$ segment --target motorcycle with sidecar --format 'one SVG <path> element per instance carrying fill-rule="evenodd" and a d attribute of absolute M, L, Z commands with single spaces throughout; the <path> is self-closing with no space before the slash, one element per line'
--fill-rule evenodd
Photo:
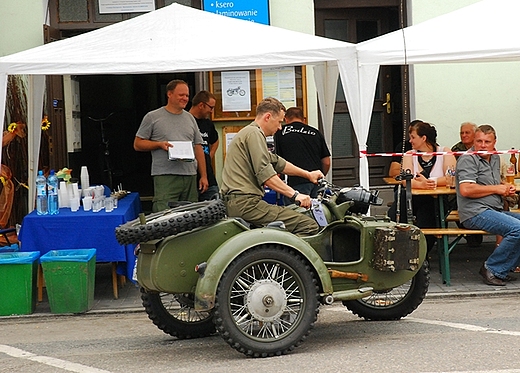
<path fill-rule="evenodd" d="M 378 194 L 359 187 L 342 188 L 321 180 L 320 193 L 309 210 L 293 206 L 296 210 L 315 218 L 322 229 L 314 236 L 297 236 L 285 230 L 282 222 L 275 222 L 263 227 L 253 227 L 242 219 L 226 216 L 225 204 L 220 200 L 182 204 L 168 210 L 143 216 L 116 228 L 116 237 L 121 244 L 137 243 L 136 273 L 144 307 L 149 317 L 160 330 L 178 338 L 195 338 L 209 336 L 217 331 L 231 347 L 251 357 L 269 357 L 288 353 L 304 341 L 316 322 L 320 306 L 339 301 L 350 311 L 367 320 L 397 320 L 414 311 L 422 302 L 428 289 L 430 277 L 426 258 L 426 241 L 419 228 L 413 225 L 394 223 L 384 216 L 367 216 L 370 205 L 381 205 Z"/>

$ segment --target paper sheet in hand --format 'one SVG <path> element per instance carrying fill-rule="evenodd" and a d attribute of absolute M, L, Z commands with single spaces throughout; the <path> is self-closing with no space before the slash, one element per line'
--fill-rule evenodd
<path fill-rule="evenodd" d="M 168 142 L 174 146 L 168 148 L 168 154 L 169 160 L 193 161 L 194 161 L 195 157 L 194 156 L 194 152 L 192 142 L 188 141 L 170 141 Z"/>

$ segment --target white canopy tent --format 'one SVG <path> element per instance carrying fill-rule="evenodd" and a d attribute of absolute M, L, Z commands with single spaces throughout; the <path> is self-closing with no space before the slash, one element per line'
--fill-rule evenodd
<path fill-rule="evenodd" d="M 520 27 L 517 16 L 520 12 L 520 0 L 484 0 L 474 4 L 409 27 L 389 33 L 356 45 L 359 70 L 361 84 L 375 85 L 380 65 L 404 65 L 409 64 L 516 61 L 520 60 L 520 39 L 518 38 Z M 356 123 L 356 128 L 367 128 L 370 124 L 368 115 L 372 110 L 372 100 L 374 92 L 359 90 L 361 107 L 360 111 L 365 114 L 362 122 Z"/>
<path fill-rule="evenodd" d="M 281 66 L 314 65 L 321 111 L 324 119 L 325 136 L 330 147 L 332 132 L 332 121 L 338 72 L 341 77 L 360 151 L 360 184 L 368 187 L 368 162 L 364 156 L 377 80 L 380 65 L 394 65 L 426 63 L 473 62 L 520 60 L 520 40 L 517 39 L 519 24 L 516 17 L 520 10 L 520 0 L 484 0 L 483 1 L 410 27 L 387 34 L 356 45 L 216 15 L 176 4 L 91 32 L 0 58 L 0 118 L 4 117 L 7 83 L 7 75 L 26 74 L 30 75 L 29 126 L 29 184 L 33 186 L 36 173 L 45 75 L 139 74 L 146 73 L 249 69 Z M 194 48 L 195 44 L 206 39 L 210 34 L 215 43 L 205 43 L 203 48 Z M 31 202 L 34 198 L 34 191 L 29 196 Z"/>
<path fill-rule="evenodd" d="M 356 45 L 359 65 L 397 65 L 427 63 L 474 62 L 509 61 L 520 59 L 520 39 L 518 38 L 520 27 L 517 16 L 520 11 L 520 0 L 485 0 L 406 28 L 389 33 Z"/>
<path fill-rule="evenodd" d="M 7 87 L 7 75 L 26 74 L 30 76 L 29 109 L 29 185 L 34 185 L 37 168 L 40 139 L 40 124 L 43 106 L 44 75 L 142 74 L 147 73 L 213 71 L 264 68 L 283 66 L 314 65 L 321 111 L 325 120 L 325 135 L 330 147 L 332 131 L 332 120 L 338 71 L 344 83 L 344 87 L 348 87 L 347 74 L 350 80 L 357 76 L 355 60 L 355 46 L 348 43 L 217 15 L 177 4 L 171 5 L 134 18 L 71 38 L 58 41 L 0 58 L 0 118 L 4 118 Z M 29 201 L 34 201 L 34 189 L 30 189 Z M 347 98 L 355 100 L 355 93 L 348 93 Z M 209 35 L 214 42 L 208 43 Z"/>

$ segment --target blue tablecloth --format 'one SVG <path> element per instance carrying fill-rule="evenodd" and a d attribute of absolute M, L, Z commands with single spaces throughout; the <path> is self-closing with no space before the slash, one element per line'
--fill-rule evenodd
<path fill-rule="evenodd" d="M 58 215 L 39 215 L 34 211 L 24 217 L 18 238 L 21 243 L 20 250 L 24 252 L 33 251 L 40 251 L 42 256 L 50 250 L 71 249 L 81 249 L 96 248 L 96 262 L 120 262 L 118 272 L 125 275 L 131 280 L 135 261 L 134 250 L 135 245 L 120 245 L 115 238 L 115 228 L 120 225 L 136 218 L 141 211 L 139 193 L 131 193 L 118 201 L 118 208 L 108 213 L 103 210 L 95 213 L 91 211 L 84 211 L 82 207 L 76 212 L 72 212 L 69 208 L 61 208 Z"/>

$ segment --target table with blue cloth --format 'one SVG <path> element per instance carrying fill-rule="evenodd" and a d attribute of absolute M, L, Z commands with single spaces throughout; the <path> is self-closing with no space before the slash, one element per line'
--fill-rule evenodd
<path fill-rule="evenodd" d="M 117 265 L 117 273 L 131 279 L 135 261 L 134 251 L 135 245 L 120 245 L 117 241 L 115 235 L 115 228 L 120 225 L 136 218 L 141 211 L 139 193 L 131 193 L 118 200 L 118 207 L 109 213 L 104 210 L 98 212 L 84 211 L 82 205 L 78 211 L 73 212 L 68 208 L 60 208 L 58 215 L 39 215 L 34 211 L 24 217 L 18 238 L 21 243 L 20 250 L 25 252 L 38 251 L 43 255 L 51 250 L 63 250 L 96 248 L 96 262 L 109 262 L 113 264 L 113 274 L 115 278 L 114 289 L 114 296 L 118 299 L 117 288 L 116 263 Z"/>

